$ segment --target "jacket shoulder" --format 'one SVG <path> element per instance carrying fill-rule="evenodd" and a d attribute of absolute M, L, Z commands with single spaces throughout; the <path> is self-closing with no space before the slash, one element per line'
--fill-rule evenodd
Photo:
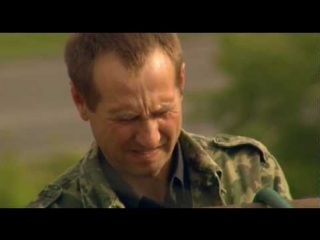
<path fill-rule="evenodd" d="M 243 186 L 246 186 L 255 192 L 261 187 L 273 187 L 280 195 L 289 200 L 292 199 L 288 183 L 284 173 L 279 163 L 274 156 L 270 153 L 265 145 L 256 139 L 244 136 L 225 134 L 218 134 L 212 138 L 208 138 L 200 135 L 192 134 L 191 136 L 212 158 L 223 170 L 227 169 L 228 174 L 224 174 L 224 179 L 225 185 L 231 195 L 227 195 L 234 199 L 238 199 L 237 201 L 228 201 L 231 202 L 238 202 L 241 200 L 238 200 L 247 194 L 238 190 L 243 188 Z M 222 158 L 220 153 L 224 153 Z M 259 158 L 254 157 L 258 154 Z M 252 196 L 248 195 L 250 200 Z M 260 164 L 256 164 L 258 160 Z M 226 162 L 230 163 L 226 166 Z"/>
<path fill-rule="evenodd" d="M 45 186 L 38 195 L 36 199 L 30 202 L 27 206 L 27 208 L 48 208 L 61 196 L 62 192 L 62 187 L 58 185 L 54 184 L 49 184 Z"/>
<path fill-rule="evenodd" d="M 81 203 L 79 195 L 80 191 L 78 188 L 79 168 L 78 164 L 67 170 L 61 175 L 53 182 L 45 186 L 40 192 L 37 196 L 35 200 L 32 201 L 25 207 L 30 208 L 48 208 L 71 207 L 80 207 Z"/>
<path fill-rule="evenodd" d="M 218 134 L 211 138 L 206 137 L 196 134 L 190 134 L 190 136 L 194 138 L 205 150 L 209 150 L 215 148 L 225 149 L 238 148 L 242 148 L 249 147 L 254 149 L 259 152 L 259 153 L 263 159 L 263 160 L 267 161 L 268 158 L 272 157 L 271 153 L 269 151 L 265 145 L 256 139 L 244 136 L 235 135 L 220 133 L 222 134 Z"/>

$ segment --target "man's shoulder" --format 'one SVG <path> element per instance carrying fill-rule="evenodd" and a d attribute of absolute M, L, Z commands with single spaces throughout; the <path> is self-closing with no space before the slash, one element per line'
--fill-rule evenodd
<path fill-rule="evenodd" d="M 260 188 L 267 187 L 272 187 L 282 196 L 289 200 L 292 199 L 286 178 L 278 161 L 269 151 L 265 145 L 260 141 L 250 137 L 226 134 L 218 134 L 210 138 L 198 134 L 190 133 L 188 135 L 191 141 L 197 142 L 199 151 L 205 151 L 210 157 L 214 163 L 218 164 L 220 168 L 226 174 L 222 174 L 224 186 L 228 193 L 226 195 L 227 202 L 238 203 L 242 201 L 248 202 L 252 201 L 253 193 L 256 193 Z M 245 189 L 244 193 L 241 189 Z"/>
<path fill-rule="evenodd" d="M 62 188 L 60 185 L 53 183 L 45 186 L 37 196 L 37 198 L 36 199 L 31 201 L 26 207 L 29 208 L 48 208 L 61 196 L 62 192 Z"/>
<path fill-rule="evenodd" d="M 224 133 L 217 134 L 212 137 L 207 137 L 199 134 L 193 133 L 187 133 L 190 137 L 196 141 L 204 150 L 214 150 L 218 149 L 225 152 L 238 151 L 245 150 L 258 152 L 264 160 L 266 160 L 271 157 L 273 157 L 265 145 L 265 144 L 254 138 L 246 136 L 226 134 Z"/>
<path fill-rule="evenodd" d="M 30 202 L 27 206 L 29 208 L 51 208 L 60 207 L 79 206 L 80 208 L 81 203 L 79 194 L 78 181 L 80 174 L 79 168 L 80 162 L 75 165 L 71 167 L 59 176 L 56 180 L 51 183 L 46 185 L 40 192 L 34 200 Z"/>

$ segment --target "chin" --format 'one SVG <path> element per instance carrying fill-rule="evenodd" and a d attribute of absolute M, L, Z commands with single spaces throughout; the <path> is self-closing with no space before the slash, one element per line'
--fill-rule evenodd
<path fill-rule="evenodd" d="M 139 177 L 144 177 L 148 178 L 157 176 L 161 171 L 166 164 L 166 162 L 161 162 L 163 163 L 159 164 L 159 160 L 157 160 L 153 161 L 145 162 L 145 163 L 138 166 L 136 165 L 132 167 L 130 172 L 131 172 L 131 174 L 136 176 Z M 134 169 L 136 170 L 132 171 Z"/>

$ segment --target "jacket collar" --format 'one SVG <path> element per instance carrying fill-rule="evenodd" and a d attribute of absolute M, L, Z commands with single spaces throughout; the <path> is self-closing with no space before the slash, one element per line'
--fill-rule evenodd
<path fill-rule="evenodd" d="M 198 137 L 197 140 L 194 135 L 182 130 L 179 139 L 181 146 L 184 160 L 188 163 L 190 167 L 189 169 L 193 202 L 193 207 L 206 207 L 218 205 L 226 205 L 221 195 L 225 192 L 221 184 L 222 170 L 214 160 L 205 150 L 208 146 L 206 141 Z"/>
<path fill-rule="evenodd" d="M 85 208 L 124 208 L 124 206 L 115 193 L 108 182 L 107 182 L 98 158 L 98 145 L 94 142 L 88 152 L 84 158 L 80 167 L 80 189 L 82 197 L 82 201 Z"/>

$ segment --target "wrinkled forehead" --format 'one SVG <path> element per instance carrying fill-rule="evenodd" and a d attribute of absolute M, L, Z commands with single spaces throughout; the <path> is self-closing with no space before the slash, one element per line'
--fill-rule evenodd
<path fill-rule="evenodd" d="M 177 89 L 175 82 L 175 74 L 174 67 L 170 59 L 160 52 L 156 52 L 148 58 L 146 62 L 137 74 L 132 74 L 122 63 L 119 59 L 111 56 L 106 56 L 98 61 L 95 68 L 94 77 L 95 84 L 101 96 L 101 100 L 99 104 L 103 107 L 104 111 L 122 109 L 134 109 L 136 110 L 144 108 L 157 109 L 161 106 L 176 103 Z"/>
<path fill-rule="evenodd" d="M 175 82 L 175 68 L 169 57 L 161 51 L 156 51 L 150 54 L 142 66 L 138 71 L 132 71 L 125 66 L 119 57 L 114 54 L 109 54 L 101 56 L 95 63 L 93 71 L 93 79 L 98 91 L 103 95 L 103 93 L 113 94 L 121 92 L 126 93 L 139 90 L 142 87 L 149 90 L 156 88 L 160 88 L 163 86 L 173 85 Z"/>
<path fill-rule="evenodd" d="M 115 52 L 117 51 L 109 52 L 101 52 L 96 58 L 94 62 L 94 66 L 98 62 L 99 62 L 103 59 L 108 59 L 112 61 L 116 61 L 120 63 L 129 73 L 134 74 L 138 74 L 145 65 L 149 62 L 153 60 L 157 60 L 159 58 L 165 58 L 166 60 L 170 60 L 170 61 L 174 67 L 175 66 L 175 62 L 174 61 L 164 50 L 159 47 L 153 46 L 155 47 L 150 48 L 145 51 L 138 54 L 128 54 L 130 53 L 122 54 Z"/>

